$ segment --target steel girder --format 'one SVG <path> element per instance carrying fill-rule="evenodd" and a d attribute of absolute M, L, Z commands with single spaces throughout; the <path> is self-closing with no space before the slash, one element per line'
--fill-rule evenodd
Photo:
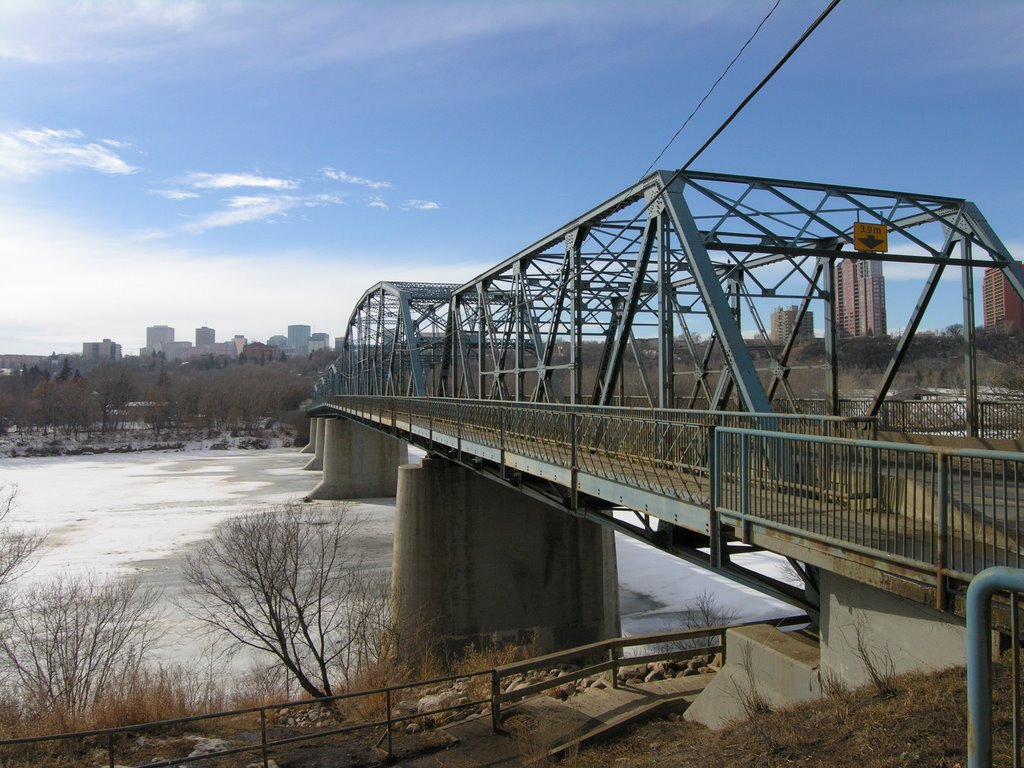
<path fill-rule="evenodd" d="M 799 324 L 815 309 L 824 322 L 823 386 L 826 412 L 838 413 L 837 315 L 834 276 L 838 262 L 850 258 L 898 264 L 903 271 L 920 269 L 923 289 L 884 375 L 874 388 L 873 411 L 884 400 L 943 273 L 951 268 L 963 271 L 964 320 L 973 316 L 973 270 L 996 266 L 1023 296 L 1024 274 L 972 202 L 956 198 L 843 186 L 699 172 L 674 173 L 655 172 L 462 286 L 382 283 L 367 292 L 352 315 L 337 365 L 338 391 L 373 394 L 441 395 L 473 398 L 767 411 L 800 409 L 789 380 Z M 787 339 L 773 344 L 766 319 L 780 302 L 794 302 L 798 317 Z M 855 251 L 854 223 L 884 225 L 889 240 L 886 252 Z M 973 322 L 965 322 L 965 380 L 973 379 Z"/>

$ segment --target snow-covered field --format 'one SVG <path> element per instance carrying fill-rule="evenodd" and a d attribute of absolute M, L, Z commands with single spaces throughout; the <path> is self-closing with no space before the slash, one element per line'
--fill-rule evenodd
<path fill-rule="evenodd" d="M 210 535 L 218 524 L 249 509 L 300 498 L 314 487 L 320 474 L 302 470 L 309 457 L 289 448 L 258 451 L 195 451 L 67 457 L 0 459 L 0 483 L 18 486 L 17 502 L 7 524 L 45 532 L 46 542 L 26 580 L 44 578 L 60 572 L 113 574 L 135 573 L 165 589 L 165 623 L 168 636 L 163 654 L 167 660 L 185 661 L 198 644 L 197 629 L 172 603 L 181 588 L 181 560 L 197 542 Z M 795 609 L 620 535 L 617 544 L 623 631 L 629 634 L 663 631 L 682 625 L 693 600 L 704 591 L 713 592 L 721 610 L 741 620 L 792 614 Z M 362 520 L 360 548 L 370 566 L 390 567 L 394 499 L 364 500 L 353 506 Z M 744 564 L 780 575 L 786 568 L 781 560 L 763 554 Z"/>

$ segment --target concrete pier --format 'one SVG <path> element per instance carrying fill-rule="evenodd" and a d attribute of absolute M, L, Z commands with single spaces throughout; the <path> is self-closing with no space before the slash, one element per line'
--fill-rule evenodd
<path fill-rule="evenodd" d="M 315 431 L 311 423 L 311 442 L 314 447 L 314 454 L 304 468 L 304 470 L 311 471 L 319 471 L 323 469 L 323 458 L 324 438 L 326 423 L 329 419 L 325 418 L 315 418 Z"/>
<path fill-rule="evenodd" d="M 298 452 L 302 454 L 311 454 L 315 452 L 315 446 L 316 426 L 319 419 L 315 417 L 311 417 L 309 420 L 309 438 L 307 444 Z"/>
<path fill-rule="evenodd" d="M 398 467 L 408 461 L 407 445 L 398 439 L 343 418 L 321 418 L 324 425 L 323 433 L 318 443 L 318 453 L 322 449 L 323 479 L 305 499 L 309 500 L 339 500 L 396 496 Z"/>
<path fill-rule="evenodd" d="M 618 591 L 614 539 L 611 530 L 562 512 L 441 458 L 425 458 L 422 463 L 399 468 L 393 555 L 393 579 L 400 644 L 418 654 L 422 641 L 437 640 L 449 651 L 482 641 L 534 642 L 534 652 L 543 653 L 619 635 Z"/>

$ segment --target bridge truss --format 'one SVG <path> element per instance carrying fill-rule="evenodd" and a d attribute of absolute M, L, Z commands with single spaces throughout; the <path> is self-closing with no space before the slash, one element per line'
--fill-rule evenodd
<path fill-rule="evenodd" d="M 877 420 L 835 418 L 879 416 L 912 342 L 943 281 L 959 272 L 960 303 L 944 321 L 961 326 L 964 432 L 975 435 L 979 416 L 974 335 L 977 270 L 997 270 L 1017 293 L 1024 296 L 1024 274 L 973 202 L 958 198 L 710 173 L 657 171 L 465 284 L 383 282 L 367 290 L 351 315 L 340 356 L 315 386 L 313 415 L 359 417 L 364 398 L 392 403 L 366 424 L 398 433 L 395 414 L 420 398 L 431 411 L 419 433 L 410 426 L 402 435 L 572 513 L 590 517 L 691 561 L 710 566 L 790 601 L 800 602 L 803 592 L 735 566 L 727 539 L 746 539 L 711 522 L 712 494 L 702 486 L 685 499 L 658 501 L 618 468 L 587 492 L 574 458 L 567 483 L 509 464 L 503 442 L 516 409 L 475 428 L 494 432 L 498 447 L 468 453 L 463 414 L 453 402 L 501 404 L 570 410 L 529 415 L 532 419 L 595 420 L 595 455 L 636 455 L 637 434 L 659 468 L 685 466 L 699 480 L 707 475 L 712 431 L 743 411 L 757 428 L 849 438 L 877 429 Z M 903 330 L 865 404 L 856 414 L 842 411 L 838 270 L 847 258 L 917 277 L 920 291 L 914 307 L 903 307 Z M 757 414 L 808 413 L 809 404 L 793 384 L 796 370 L 817 394 L 814 418 L 765 420 Z M 667 444 L 644 431 L 685 422 L 704 436 Z M 769 314 L 781 304 L 791 304 L 788 334 L 772 339 Z M 825 331 L 808 356 L 800 329 L 813 312 Z M 574 457 L 583 432 L 566 427 L 563 443 Z M 883 234 L 859 245 L 878 250 L 858 250 L 858 223 Z M 813 574 L 792 555 L 790 560 L 813 594 Z M 679 449 L 686 461 L 657 459 L 661 452 Z M 619 440 L 628 450 L 607 447 L 613 423 Z M 440 424 L 456 424 L 445 445 Z M 820 552 L 820 541 L 801 551 Z"/>
<path fill-rule="evenodd" d="M 918 277 L 921 291 L 881 377 L 873 386 L 866 415 L 877 415 L 941 281 L 960 271 L 962 307 L 948 318 L 963 334 L 963 378 L 969 434 L 976 409 L 975 290 L 978 269 L 998 268 L 1018 293 L 1024 293 L 1024 274 L 974 204 L 964 199 L 831 185 L 696 172 L 675 175 L 659 170 L 464 285 L 383 282 L 366 292 L 350 318 L 341 356 L 318 386 L 326 393 L 430 396 L 597 405 L 623 404 L 662 408 L 800 412 L 805 407 L 791 383 L 802 335 L 799 328 L 814 313 L 824 329 L 820 352 L 810 364 L 825 414 L 840 415 L 839 323 L 836 272 L 840 261 L 879 262 Z M 854 224 L 880 224 L 889 236 L 885 252 L 857 252 Z M 786 337 L 772 339 L 770 313 L 783 302 L 796 309 Z"/>

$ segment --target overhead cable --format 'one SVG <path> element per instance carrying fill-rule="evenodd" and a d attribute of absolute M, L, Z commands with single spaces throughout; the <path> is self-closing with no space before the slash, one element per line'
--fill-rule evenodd
<path fill-rule="evenodd" d="M 675 133 L 640 177 L 643 178 L 653 169 L 712 94 L 760 31 L 781 3 L 781 0 L 776 0 L 774 4 L 726 67 L 684 121 Z"/>

